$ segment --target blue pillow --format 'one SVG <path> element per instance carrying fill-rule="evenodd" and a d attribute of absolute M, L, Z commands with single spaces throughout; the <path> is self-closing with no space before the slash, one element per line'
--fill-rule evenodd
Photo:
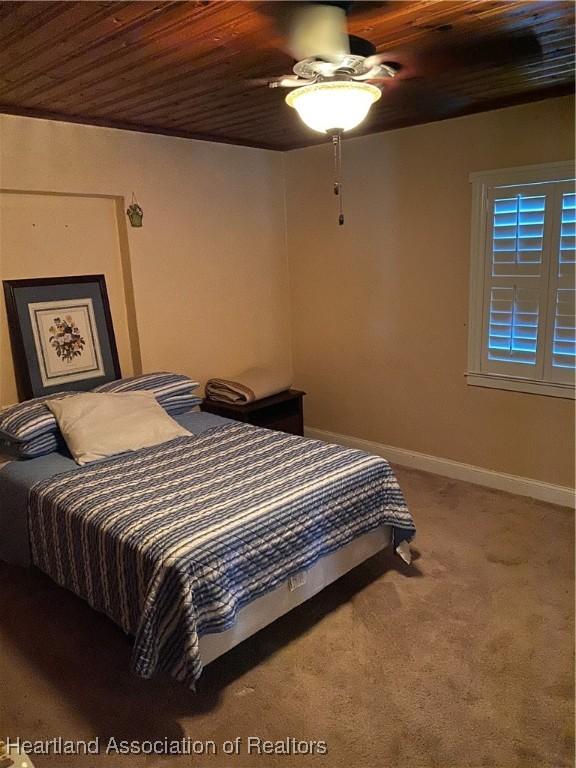
<path fill-rule="evenodd" d="M 67 397 L 79 393 L 67 391 L 29 400 L 0 411 L 0 439 L 8 443 L 13 453 L 20 458 L 33 458 L 59 450 L 65 449 L 65 443 L 61 435 L 56 419 L 45 403 L 50 399 Z M 188 411 L 203 401 L 200 397 L 193 395 L 193 391 L 200 385 L 185 375 L 162 372 L 116 380 L 95 388 L 93 392 L 117 392 L 145 390 L 152 391 L 160 405 L 172 416 Z"/>
<path fill-rule="evenodd" d="M 14 454 L 21 458 L 32 458 L 58 450 L 66 445 L 60 434 L 56 419 L 44 403 L 49 400 L 55 398 L 64 398 L 78 393 L 68 391 L 28 400 L 10 407 L 0 412 L 0 438 L 8 444 Z"/>
<path fill-rule="evenodd" d="M 158 372 L 118 380 L 98 386 L 92 391 L 112 393 L 116 392 L 148 390 L 153 392 L 159 404 L 171 415 L 177 415 L 187 411 L 202 402 L 202 398 L 196 396 L 192 393 L 200 384 L 186 375 L 163 372 Z"/>

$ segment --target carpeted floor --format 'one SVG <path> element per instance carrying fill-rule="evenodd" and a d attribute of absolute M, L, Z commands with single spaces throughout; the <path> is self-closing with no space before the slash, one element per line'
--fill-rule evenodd
<path fill-rule="evenodd" d="M 37 768 L 124 768 L 165 766 L 211 768 L 270 768 L 277 766 L 341 768 L 556 768 L 573 765 L 573 514 L 568 510 L 415 471 L 397 470 L 418 527 L 415 564 L 410 569 L 388 554 L 375 557 L 310 601 L 207 668 L 196 695 L 169 680 L 141 681 L 127 674 L 130 644 L 113 624 L 36 572 L 0 567 L 0 737 L 100 739 L 105 745 L 109 737 L 136 739 L 189 737 L 217 742 L 219 754 L 200 757 L 84 756 L 34 757 Z M 222 755 L 221 744 L 238 736 L 327 741 L 327 756 L 247 756 L 244 742 L 239 756 Z"/>

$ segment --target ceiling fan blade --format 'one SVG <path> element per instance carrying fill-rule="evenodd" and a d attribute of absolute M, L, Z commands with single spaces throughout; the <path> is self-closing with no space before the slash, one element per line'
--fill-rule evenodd
<path fill-rule="evenodd" d="M 387 80 L 396 76 L 396 75 L 399 70 L 397 67 L 393 67 L 386 64 L 380 64 L 382 65 L 373 66 L 363 74 L 355 75 L 352 79 L 360 81 Z"/>
<path fill-rule="evenodd" d="M 394 59 L 394 53 L 386 51 L 387 52 L 378 53 L 367 57 L 364 64 L 368 67 L 373 68 L 380 66 L 384 64 L 389 65 Z"/>
<path fill-rule="evenodd" d="M 315 79 L 306 79 L 293 77 L 287 77 L 277 80 L 268 81 L 269 88 L 296 88 L 315 83 Z"/>
<path fill-rule="evenodd" d="M 349 47 L 346 14 L 350 2 L 281 2 L 269 4 L 266 10 L 274 17 L 277 26 L 286 42 L 286 48 L 296 61 L 312 57 L 322 58 L 328 61 L 337 60 L 349 53 Z"/>
<path fill-rule="evenodd" d="M 404 80 L 396 79 L 397 80 L 388 79 L 382 89 L 382 97 L 379 103 L 381 109 L 391 108 L 401 118 L 415 118 L 424 113 L 429 120 L 442 119 L 456 114 L 467 106 L 469 100 L 463 96 L 456 96 L 433 86 L 423 78 L 413 77 Z"/>
<path fill-rule="evenodd" d="M 542 56 L 542 49 L 537 35 L 533 32 L 510 34 L 500 34 L 489 36 L 470 37 L 466 40 L 447 45 L 437 49 L 434 54 L 439 63 L 444 63 L 449 66 L 472 66 L 477 67 L 502 66 L 523 64 L 530 59 L 539 60 Z"/>
<path fill-rule="evenodd" d="M 244 81 L 249 85 L 254 86 L 267 86 L 271 88 L 293 88 L 311 84 L 315 82 L 317 78 L 306 78 L 293 75 L 288 75 L 274 78 L 251 78 Z"/>
<path fill-rule="evenodd" d="M 437 43 L 418 50 L 411 50 L 409 45 L 406 49 L 383 51 L 367 58 L 366 65 L 373 67 L 384 64 L 396 68 L 402 78 L 417 76 L 435 76 L 444 74 L 455 68 L 462 69 L 515 66 L 522 65 L 530 60 L 537 61 L 542 58 L 542 49 L 536 33 L 531 32 L 503 34 L 487 36 L 476 36 L 468 35 L 450 40 L 450 32 L 444 34 L 442 44 Z"/>

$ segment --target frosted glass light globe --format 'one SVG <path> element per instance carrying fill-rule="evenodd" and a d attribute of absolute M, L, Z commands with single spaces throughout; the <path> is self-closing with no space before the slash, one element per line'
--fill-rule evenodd
<path fill-rule="evenodd" d="M 285 100 L 288 105 L 296 109 L 303 122 L 314 130 L 324 133 L 334 130 L 347 131 L 359 125 L 366 117 L 372 104 L 381 97 L 381 90 L 373 85 L 357 81 L 326 81 L 296 88 L 287 95 Z"/>

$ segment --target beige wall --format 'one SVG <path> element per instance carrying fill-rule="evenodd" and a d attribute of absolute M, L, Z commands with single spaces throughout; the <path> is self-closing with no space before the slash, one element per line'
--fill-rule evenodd
<path fill-rule="evenodd" d="M 292 307 L 292 342 L 296 384 L 307 391 L 306 420 L 310 426 L 570 487 L 574 484 L 574 403 L 563 399 L 467 386 L 466 381 L 471 196 L 469 172 L 573 158 L 573 99 L 563 98 L 350 140 L 344 142 L 345 227 L 338 227 L 334 196 L 331 192 L 331 153 L 328 145 L 288 153 L 284 157 L 287 186 L 288 236 Z"/>
<path fill-rule="evenodd" d="M 1 120 L 1 147 L 0 188 L 29 192 L 37 191 L 66 194 L 34 196 L 3 195 L 0 279 L 106 272 L 125 371 L 131 369 L 126 307 L 122 305 L 123 288 L 132 296 L 129 280 L 122 280 L 119 262 L 123 247 L 129 259 L 143 370 L 165 369 L 179 371 L 204 379 L 214 375 L 229 375 L 251 365 L 270 365 L 277 369 L 290 368 L 288 279 L 285 246 L 285 217 L 281 154 L 267 151 L 70 124 L 4 116 Z M 127 230 L 113 231 L 111 207 L 115 201 L 98 199 L 97 195 L 129 198 L 133 190 L 144 210 L 144 228 Z M 0 354 L 0 403 L 10 403 L 16 397 L 1 297 Z M 23 207 L 29 202 L 28 217 Z"/>
<path fill-rule="evenodd" d="M 121 368 L 125 375 L 133 374 L 135 368 L 132 352 L 132 345 L 137 352 L 138 338 L 130 339 L 127 307 L 131 306 L 129 291 L 124 283 L 122 265 L 127 254 L 122 253 L 116 210 L 116 201 L 112 198 L 0 192 L 0 233 L 1 273 L 2 279 L 15 279 L 48 276 L 53 277 L 80 274 L 105 274 Z M 17 398 L 8 331 L 6 313 L 0 313 L 0 348 L 4 351 L 0 373 L 0 392 L 5 403 L 14 402 Z"/>
<path fill-rule="evenodd" d="M 253 364 L 289 369 L 292 332 L 296 384 L 307 390 L 306 421 L 311 426 L 562 485 L 573 485 L 573 404 L 566 400 L 466 386 L 470 201 L 469 172 L 564 159 L 572 156 L 572 99 L 559 99 L 346 141 L 344 151 L 346 226 L 339 229 L 331 186 L 331 157 L 328 145 L 283 154 L 216 144 L 15 117 L 2 117 L 0 187 L 27 193 L 3 195 L 0 253 L 0 278 L 106 272 L 124 371 L 138 365 L 136 322 L 143 370 L 174 369 L 201 378 L 231 374 Z M 15 400 L 15 390 L 3 309 L 0 305 L 0 404 Z M 126 228 L 123 214 L 114 223 L 111 206 L 135 192 L 145 211 L 143 229 Z M 286 260 L 287 231 L 290 285 Z M 65 193 L 34 196 L 30 192 Z"/>

